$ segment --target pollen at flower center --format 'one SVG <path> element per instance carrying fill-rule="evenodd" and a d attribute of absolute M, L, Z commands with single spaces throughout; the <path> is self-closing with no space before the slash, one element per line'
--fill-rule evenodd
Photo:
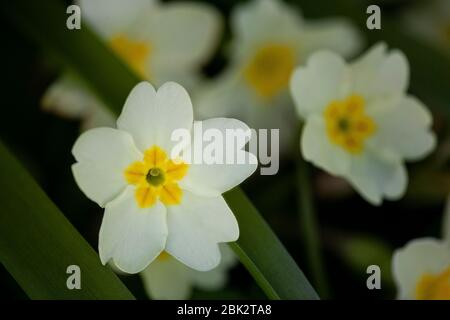
<path fill-rule="evenodd" d="M 350 153 L 355 154 L 361 153 L 363 150 L 365 140 L 375 132 L 376 126 L 372 118 L 365 113 L 365 103 L 363 98 L 358 95 L 352 95 L 341 101 L 340 100 L 332 101 L 327 107 L 324 112 L 327 134 L 331 142 L 338 145 Z"/>
<path fill-rule="evenodd" d="M 187 164 L 180 162 L 175 163 L 172 159 L 169 159 L 164 151 L 156 145 L 144 152 L 144 159 L 141 161 L 137 161 L 131 164 L 125 169 L 124 174 L 125 180 L 130 184 L 136 186 L 135 193 L 135 198 L 139 207 L 144 208 L 148 208 L 155 204 L 157 200 L 161 201 L 164 205 L 172 205 L 179 204 L 182 199 L 182 190 L 177 183 L 186 175 L 188 168 Z"/>
<path fill-rule="evenodd" d="M 158 261 L 163 262 L 169 260 L 171 256 L 170 255 L 170 254 L 165 251 L 162 251 L 158 257 L 157 258 Z"/>
<path fill-rule="evenodd" d="M 442 272 L 438 274 L 431 274 L 427 273 L 421 276 L 416 286 L 416 298 L 420 300 L 450 300 L 450 266 Z"/>
<path fill-rule="evenodd" d="M 259 48 L 243 71 L 244 78 L 260 97 L 267 99 L 271 99 L 282 91 L 286 89 L 292 72 L 295 66 L 295 54 L 294 49 L 290 46 L 282 44 L 270 44 Z"/>
<path fill-rule="evenodd" d="M 133 40 L 123 35 L 119 34 L 111 38 L 110 44 L 114 52 L 119 55 L 122 59 L 130 65 L 137 74 L 147 79 L 150 77 L 148 70 L 148 60 L 150 56 L 152 47 L 146 42 Z"/>
<path fill-rule="evenodd" d="M 146 179 L 148 183 L 154 186 L 158 186 L 164 183 L 165 178 L 162 170 L 158 168 L 151 168 L 147 174 Z"/>

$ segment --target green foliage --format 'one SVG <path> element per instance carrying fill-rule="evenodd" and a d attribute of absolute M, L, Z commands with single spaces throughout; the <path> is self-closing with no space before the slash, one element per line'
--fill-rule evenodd
<path fill-rule="evenodd" d="M 0 142 L 0 157 L 1 161 L 0 170 L 0 208 L 0 260 L 5 267 L 31 299 L 134 299 L 132 295 L 112 271 L 108 267 L 102 266 L 96 253 L 40 188 L 32 178 Z M 81 270 L 82 290 L 69 290 L 66 285 L 67 277 L 66 270 L 69 265 L 78 265 Z"/>

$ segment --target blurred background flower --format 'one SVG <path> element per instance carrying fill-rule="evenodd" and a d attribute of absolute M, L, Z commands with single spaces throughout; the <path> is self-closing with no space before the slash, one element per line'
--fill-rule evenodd
<path fill-rule="evenodd" d="M 225 70 L 213 81 L 205 85 L 197 95 L 197 110 L 200 117 L 205 118 L 217 116 L 235 117 L 244 121 L 254 128 L 280 128 L 280 143 L 282 148 L 288 147 L 297 128 L 297 122 L 293 112 L 292 101 L 288 93 L 288 85 L 291 73 L 297 65 L 303 64 L 311 53 L 319 49 L 328 49 L 333 50 L 347 57 L 357 53 L 362 45 L 362 40 L 355 26 L 345 19 L 339 18 L 322 19 L 312 21 L 304 20 L 299 9 L 288 5 L 280 0 L 252 0 L 233 9 L 230 19 L 232 36 L 226 53 L 229 58 L 229 63 Z"/>
<path fill-rule="evenodd" d="M 221 245 L 220 248 L 222 255 L 221 263 L 214 269 L 210 271 L 204 272 L 191 269 L 169 255 L 163 253 L 148 267 L 140 273 L 147 294 L 154 299 L 173 299 L 177 300 L 190 298 L 194 287 L 210 292 L 219 290 L 224 288 L 228 280 L 228 271 L 237 264 L 237 260 L 232 251 L 227 245 Z"/>
<path fill-rule="evenodd" d="M 403 248 L 397 249 L 394 253 L 392 264 L 392 269 L 398 292 L 397 296 L 399 299 L 418 300 L 450 300 L 450 197 L 447 201 L 442 224 L 442 239 L 432 238 L 431 237 L 414 239 L 408 242 Z"/>
<path fill-rule="evenodd" d="M 340 56 L 328 51 L 322 51 L 311 55 L 304 67 L 300 67 L 294 71 L 291 83 L 291 90 L 299 116 L 306 122 L 301 137 L 301 146 L 303 157 L 319 167 L 333 174 L 346 178 L 363 197 L 373 204 L 380 205 L 383 199 L 398 200 L 406 192 L 408 177 L 404 164 L 405 160 L 420 160 L 431 152 L 436 145 L 434 133 L 430 129 L 432 122 L 431 114 L 426 107 L 416 98 L 407 94 L 409 79 L 409 65 L 403 53 L 398 51 L 387 52 L 386 44 L 377 44 L 361 57 L 348 66 Z"/>
<path fill-rule="evenodd" d="M 424 41 L 445 51 L 450 51 L 450 2 L 446 0 L 431 0 L 429 1 L 417 1 L 409 8 L 404 12 L 403 16 L 405 27 L 409 32 L 413 32 Z"/>
<path fill-rule="evenodd" d="M 219 13 L 211 6 L 192 2 L 163 4 L 157 1 L 145 0 L 122 1 L 118 0 L 80 0 L 76 3 L 82 8 L 82 17 L 115 53 L 140 76 L 158 86 L 168 81 L 175 81 L 191 89 L 199 79 L 199 70 L 211 56 L 220 39 L 222 23 Z M 76 74 L 76 69 L 65 72 L 56 82 L 52 84 L 43 97 L 42 103 L 45 110 L 52 111 L 63 116 L 82 119 L 82 128 L 86 129 L 101 126 L 114 126 L 115 122 L 113 115 L 103 103 Z"/>

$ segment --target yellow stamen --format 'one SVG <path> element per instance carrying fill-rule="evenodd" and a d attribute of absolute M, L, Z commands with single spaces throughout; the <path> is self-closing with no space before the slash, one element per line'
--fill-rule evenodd
<path fill-rule="evenodd" d="M 183 178 L 186 174 L 188 169 L 188 165 L 182 162 L 180 162 L 176 163 L 171 160 L 169 160 L 167 164 L 166 170 L 166 174 L 169 179 L 175 180 L 179 180 Z"/>
<path fill-rule="evenodd" d="M 125 178 L 128 183 L 135 185 L 139 185 L 146 181 L 145 180 L 145 179 L 150 167 L 146 163 L 140 162 L 133 162 L 125 171 Z"/>
<path fill-rule="evenodd" d="M 433 274 L 427 273 L 423 275 L 419 280 L 416 286 L 416 299 L 423 300 L 450 300 L 450 266 L 442 272 L 438 274 Z"/>
<path fill-rule="evenodd" d="M 161 189 L 159 194 L 159 198 L 161 202 L 167 205 L 172 205 L 181 203 L 182 191 L 180 188 L 177 183 L 171 183 L 169 184 L 164 184 Z"/>
<path fill-rule="evenodd" d="M 244 68 L 243 73 L 244 77 L 248 83 L 255 91 L 259 96 L 265 99 L 270 99 L 286 89 L 292 72 L 295 66 L 295 53 L 293 47 L 283 44 L 270 44 L 260 48 L 253 57 L 248 65 Z"/>
<path fill-rule="evenodd" d="M 158 257 L 157 258 L 159 261 L 164 262 L 162 261 L 166 261 L 171 258 L 170 254 L 165 251 L 162 251 Z"/>
<path fill-rule="evenodd" d="M 151 52 L 151 47 L 148 42 L 139 41 L 135 41 L 130 39 L 124 35 L 120 34 L 115 36 L 110 40 L 110 44 L 115 53 L 119 55 L 126 62 L 131 66 L 136 73 L 144 78 L 149 78 L 150 76 L 148 69 L 148 62 Z"/>
<path fill-rule="evenodd" d="M 165 164 L 167 160 L 167 156 L 166 154 L 163 150 L 158 147 L 155 146 L 145 151 L 144 156 L 144 162 L 149 165 L 154 167 L 158 167 L 163 166 L 164 162 Z"/>
<path fill-rule="evenodd" d="M 150 207 L 155 204 L 155 203 L 157 199 L 157 193 L 155 189 L 148 186 L 142 185 L 137 188 L 135 192 L 135 198 L 140 208 L 146 208 Z"/>
<path fill-rule="evenodd" d="M 179 161 L 175 162 L 167 157 L 166 153 L 158 146 L 154 146 L 145 151 L 143 161 L 138 161 L 131 164 L 125 169 L 124 174 L 125 179 L 128 183 L 136 186 L 135 197 L 138 206 L 142 208 L 148 208 L 155 204 L 158 199 L 165 205 L 174 205 L 180 203 L 182 198 L 182 190 L 177 184 L 186 174 L 188 170 L 188 165 Z"/>
<path fill-rule="evenodd" d="M 358 95 L 352 95 L 341 101 L 332 101 L 324 111 L 324 115 L 327 133 L 330 140 L 352 154 L 358 154 L 362 152 L 364 147 L 364 141 L 369 137 L 375 133 L 376 126 L 373 120 L 365 112 L 365 103 L 363 98 Z"/>

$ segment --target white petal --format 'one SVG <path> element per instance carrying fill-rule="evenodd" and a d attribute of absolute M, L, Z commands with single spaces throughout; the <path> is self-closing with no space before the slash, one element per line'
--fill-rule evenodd
<path fill-rule="evenodd" d="M 152 0 L 130 0 L 126 1 L 120 0 L 77 0 L 77 4 L 81 7 L 82 18 L 86 20 L 98 33 L 105 37 L 109 37 L 114 34 L 123 33 L 133 24 L 141 13 L 152 9 Z"/>
<path fill-rule="evenodd" d="M 352 76 L 353 92 L 361 95 L 369 100 L 373 98 L 389 97 L 401 94 L 405 92 L 408 86 L 409 80 L 409 67 L 408 62 L 404 54 L 398 50 L 394 50 L 387 54 L 385 44 L 378 44 L 371 49 L 351 66 L 352 72 Z"/>
<path fill-rule="evenodd" d="M 115 273 L 119 275 L 127 276 L 130 275 L 130 274 L 123 271 L 119 269 L 116 265 L 113 260 L 110 260 L 107 264 L 112 270 Z"/>
<path fill-rule="evenodd" d="M 438 273 L 443 271 L 450 263 L 450 247 L 444 242 L 429 238 L 414 239 L 408 243 L 402 248 L 395 251 L 393 258 L 393 275 L 399 291 L 397 296 L 401 299 L 414 299 L 417 283 L 422 275 L 429 273 Z"/>
<path fill-rule="evenodd" d="M 112 258 L 117 267 L 121 270 L 128 273 L 138 273 L 147 267 L 164 249 L 168 233 L 166 221 L 166 209 L 159 201 L 154 205 L 149 208 L 141 209 L 137 204 L 134 194 L 134 187 L 130 186 L 118 198 L 107 204 L 100 231 L 99 240 L 99 252 L 102 263 L 105 264 Z"/>
<path fill-rule="evenodd" d="M 99 127 L 115 127 L 116 120 L 113 114 L 95 95 L 82 81 L 72 74 L 66 73 L 61 77 L 47 89 L 42 100 L 42 105 L 45 111 L 50 111 L 61 116 L 71 118 L 82 118 L 82 131 Z"/>
<path fill-rule="evenodd" d="M 194 270 L 192 271 L 193 281 L 197 287 L 203 290 L 210 291 L 214 291 L 223 288 L 228 280 L 227 270 L 223 269 L 219 267 L 217 267 L 209 271 L 203 272 Z"/>
<path fill-rule="evenodd" d="M 142 277 L 144 287 L 148 295 L 153 299 L 162 300 L 162 299 L 179 300 L 188 299 L 192 290 L 192 270 L 175 259 L 171 257 L 166 257 L 168 258 L 154 260 L 149 266 L 140 273 L 141 279 Z"/>
<path fill-rule="evenodd" d="M 102 127 L 116 127 L 116 118 L 112 111 L 105 105 L 99 101 L 98 105 L 92 106 L 82 123 L 81 129 L 84 131 L 95 128 Z"/>
<path fill-rule="evenodd" d="M 135 146 L 132 137 L 127 133 L 116 129 L 108 128 L 98 128 L 83 133 L 78 139 L 73 147 L 72 152 L 77 162 L 71 167 L 76 181 L 81 190 L 85 193 L 87 197 L 96 202 L 102 207 L 121 193 L 126 186 L 126 182 L 124 178 L 124 170 L 133 162 L 142 159 L 142 156 Z"/>
<path fill-rule="evenodd" d="M 191 191 L 196 194 L 207 196 L 218 196 L 236 186 L 253 174 L 257 167 L 257 160 L 254 155 L 245 151 L 242 151 L 244 163 L 238 163 L 238 158 L 237 151 L 242 150 L 250 138 L 251 132 L 246 124 L 236 119 L 218 118 L 214 118 L 202 122 L 198 122 L 194 125 L 193 144 L 191 159 L 187 175 L 180 182 L 181 187 Z M 223 157 L 221 157 L 219 164 L 208 162 L 203 159 L 202 163 L 198 164 L 194 162 L 196 154 L 205 155 L 203 151 L 210 143 L 217 143 L 222 151 Z M 222 141 L 208 142 L 203 142 L 203 149 L 196 150 L 195 144 L 197 140 L 196 136 L 206 133 L 209 130 L 214 130 L 224 138 Z M 227 128 L 232 135 L 235 131 L 237 136 L 233 141 L 236 143 L 232 143 L 233 135 L 227 139 Z M 228 162 L 226 158 L 234 154 L 234 163 Z M 194 132 L 198 124 L 202 126 L 201 132 Z"/>
<path fill-rule="evenodd" d="M 403 98 L 391 100 L 370 106 L 368 106 L 368 111 L 375 120 L 377 128 L 374 138 L 374 143 L 379 149 L 387 148 L 391 152 L 397 153 L 408 160 L 417 160 L 422 158 L 428 154 L 435 148 L 436 140 L 431 128 L 432 119 L 431 114 L 425 106 L 417 99 L 411 96 L 407 96 Z"/>
<path fill-rule="evenodd" d="M 228 242 L 237 240 L 239 236 L 239 228 L 235 217 L 222 197 L 199 197 L 187 191 L 183 190 L 183 194 L 181 204 L 167 207 L 168 213 L 168 221 L 169 235 L 167 240 L 166 251 L 183 263 L 194 269 L 201 271 L 207 271 L 212 269 L 219 264 L 221 256 L 218 245 L 221 242 Z"/>
<path fill-rule="evenodd" d="M 169 153 L 172 148 L 175 144 L 171 139 L 172 132 L 176 129 L 183 129 L 190 130 L 192 125 L 193 119 L 192 103 L 188 94 L 184 88 L 173 82 L 166 83 L 159 88 L 156 93 L 152 85 L 147 82 L 141 82 L 132 90 L 125 103 L 125 105 L 117 122 L 118 128 L 131 133 L 141 151 L 144 151 L 156 144 Z"/>
<path fill-rule="evenodd" d="M 232 268 L 232 267 L 236 266 L 239 262 L 239 261 L 236 255 L 233 250 L 232 250 L 228 244 L 221 244 L 219 245 L 222 256 L 221 262 L 219 266 L 220 267 L 226 269 Z"/>
<path fill-rule="evenodd" d="M 98 100 L 93 95 L 80 81 L 70 74 L 66 73 L 55 81 L 46 91 L 42 100 L 42 106 L 46 111 L 50 111 L 62 116 L 70 118 L 78 118 L 86 116 L 93 105 L 97 104 Z"/>
<path fill-rule="evenodd" d="M 397 165 L 392 174 L 389 178 L 388 182 L 386 182 L 384 189 L 384 196 L 389 200 L 397 200 L 401 198 L 405 194 L 408 182 L 408 174 L 405 165 Z"/>
<path fill-rule="evenodd" d="M 387 48 L 386 43 L 378 43 L 371 48 L 364 54 L 356 60 L 350 65 L 351 73 L 352 86 L 353 92 L 361 94 L 365 96 L 369 96 L 370 91 L 374 76 L 383 60 L 386 54 Z"/>
<path fill-rule="evenodd" d="M 158 108 L 156 102 L 156 91 L 152 85 L 147 82 L 141 82 L 134 87 L 127 98 L 121 113 L 117 121 L 117 127 L 120 129 L 131 133 L 138 147 L 143 151 L 155 144 L 156 144 L 156 128 L 158 124 L 157 117 Z"/>
<path fill-rule="evenodd" d="M 387 96 L 405 92 L 409 84 L 409 65 L 406 56 L 401 51 L 393 50 L 384 60 L 380 66 L 374 82 L 373 95 L 383 95 Z"/>
<path fill-rule="evenodd" d="M 150 29 L 154 29 L 151 36 L 152 45 L 156 48 L 152 57 L 152 68 L 157 73 L 164 73 L 175 69 L 193 69 L 198 67 L 207 62 L 207 59 L 211 56 L 219 41 L 222 28 L 222 22 L 221 17 L 215 9 L 209 5 L 197 3 L 170 3 L 163 6 L 152 17 Z"/>
<path fill-rule="evenodd" d="M 158 145 L 166 148 L 166 150 L 171 150 L 176 143 L 171 140 L 171 136 L 174 130 L 179 129 L 183 129 L 190 130 L 193 122 L 193 110 L 191 100 L 189 95 L 183 87 L 173 82 L 168 82 L 159 88 L 157 94 L 156 99 L 158 124 L 157 141 Z"/>
<path fill-rule="evenodd" d="M 378 155 L 369 150 L 364 150 L 363 153 L 352 157 L 351 169 L 347 177 L 353 186 L 366 200 L 375 205 L 380 205 L 384 197 L 392 200 L 396 200 L 403 196 L 406 190 L 408 178 L 404 164 L 398 161 L 388 161 L 382 158 Z"/>
<path fill-rule="evenodd" d="M 305 117 L 312 113 L 321 113 L 326 106 L 332 101 L 341 97 L 346 93 L 345 88 L 347 73 L 347 68 L 344 60 L 339 56 L 331 52 L 325 51 L 321 51 L 312 55 L 308 60 L 306 66 L 297 68 L 294 72 L 290 82 L 290 89 L 298 112 L 301 117 Z"/>
<path fill-rule="evenodd" d="M 319 49 L 327 49 L 332 51 L 345 57 L 350 57 L 360 50 L 363 41 L 360 33 L 355 26 L 347 20 L 335 18 L 316 22 L 310 22 L 304 26 L 304 32 L 303 39 L 305 48 L 303 48 L 303 52 L 307 55 Z"/>
<path fill-rule="evenodd" d="M 253 45 L 264 41 L 293 42 L 300 40 L 302 22 L 301 15 L 282 1 L 264 0 L 253 0 L 236 7 L 231 16 L 231 23 L 232 31 L 236 38 L 236 46 L 247 46 L 250 48 Z M 236 47 L 236 51 L 240 49 Z"/>
<path fill-rule="evenodd" d="M 240 75 L 240 69 L 236 68 L 230 68 L 215 79 L 207 83 L 203 83 L 196 92 L 193 101 L 197 119 L 208 119 L 214 117 L 232 117 L 242 119 L 247 121 L 246 116 L 248 108 L 247 100 L 248 100 L 248 91 Z"/>
<path fill-rule="evenodd" d="M 310 161 L 319 167 L 332 174 L 340 176 L 347 175 L 350 169 L 351 157 L 346 151 L 331 142 L 326 133 L 325 124 L 322 117 L 310 116 L 306 122 L 301 139 L 301 148 L 303 156 L 306 160 Z"/>
<path fill-rule="evenodd" d="M 213 290 L 218 290 L 224 287 L 228 279 L 228 270 L 232 267 L 237 263 L 237 259 L 232 250 L 226 244 L 222 244 L 218 247 L 220 247 L 221 254 L 222 256 L 220 264 L 212 270 L 206 272 L 202 272 L 193 270 L 192 272 L 193 282 L 196 286 L 204 290 L 212 291 Z"/>
<path fill-rule="evenodd" d="M 292 107 L 292 102 L 290 97 L 285 92 L 271 100 L 263 100 L 255 94 L 253 90 L 242 80 L 240 68 L 230 68 L 224 74 L 220 76 L 208 85 L 205 84 L 197 93 L 194 97 L 194 108 L 198 119 L 207 119 L 213 117 L 223 117 L 240 119 L 253 129 L 275 129 L 279 130 L 279 149 L 281 153 L 288 151 L 289 153 L 294 139 L 296 139 L 298 120 L 295 111 Z"/>

